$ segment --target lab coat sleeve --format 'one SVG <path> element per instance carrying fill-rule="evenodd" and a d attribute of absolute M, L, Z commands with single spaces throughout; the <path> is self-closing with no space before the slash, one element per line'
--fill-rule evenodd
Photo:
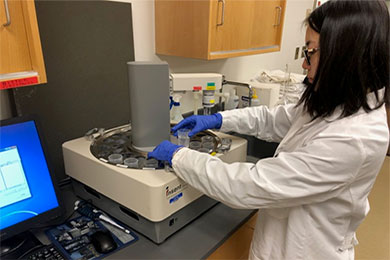
<path fill-rule="evenodd" d="M 227 132 L 231 131 L 242 134 L 251 135 L 263 140 L 271 142 L 280 142 L 289 130 L 295 117 L 298 113 L 299 110 L 302 110 L 302 106 L 296 107 L 296 104 L 287 104 L 289 105 L 280 106 L 270 109 L 264 106 L 251 107 L 220 112 L 222 116 L 222 125 L 220 130 L 223 132 Z"/>
<path fill-rule="evenodd" d="M 354 180 L 365 159 L 365 154 L 361 141 L 347 134 L 329 134 L 320 135 L 305 146 L 289 153 L 283 151 L 276 157 L 259 160 L 256 164 L 248 163 L 236 163 L 228 164 L 215 157 L 184 148 L 177 152 L 173 159 L 173 168 L 177 175 L 192 186 L 209 196 L 218 200 L 234 208 L 246 208 L 250 209 L 290 207 L 324 201 L 336 196 Z"/>

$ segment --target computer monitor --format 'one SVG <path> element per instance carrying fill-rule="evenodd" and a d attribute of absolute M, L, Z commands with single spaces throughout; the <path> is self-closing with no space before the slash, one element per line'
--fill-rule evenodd
<path fill-rule="evenodd" d="M 11 238 L 33 228 L 44 224 L 51 220 L 60 216 L 63 212 L 57 186 L 53 181 L 53 176 L 45 147 L 41 128 L 36 116 L 30 116 L 18 117 L 0 121 L 0 214 L 1 218 L 0 223 L 0 238 L 3 255 L 13 248 L 5 248 L 6 242 L 12 240 Z"/>

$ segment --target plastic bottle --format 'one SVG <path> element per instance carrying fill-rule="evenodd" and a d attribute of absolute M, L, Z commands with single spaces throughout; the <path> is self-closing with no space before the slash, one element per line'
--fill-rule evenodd
<path fill-rule="evenodd" d="M 234 89 L 230 89 L 229 92 L 230 95 L 228 99 L 225 104 L 225 110 L 229 110 L 236 109 L 238 106 L 239 102 L 239 98 L 236 94 L 236 90 Z"/>
<path fill-rule="evenodd" d="M 182 119 L 183 121 L 183 117 L 181 112 L 180 103 L 181 96 L 179 95 L 174 95 L 172 99 L 172 105 L 170 113 L 170 119 L 172 123 L 179 123 Z"/>
<path fill-rule="evenodd" d="M 256 91 L 253 87 L 253 94 L 251 102 L 251 106 L 253 107 L 256 106 L 260 106 L 261 104 L 259 99 L 256 93 Z"/>

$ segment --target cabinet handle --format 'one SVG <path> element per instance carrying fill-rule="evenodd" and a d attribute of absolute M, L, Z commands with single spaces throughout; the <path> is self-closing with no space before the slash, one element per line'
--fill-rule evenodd
<path fill-rule="evenodd" d="M 221 22 L 216 24 L 218 25 L 216 26 L 222 26 L 224 23 L 224 18 L 225 0 L 218 0 L 218 7 L 220 2 L 222 3 L 222 9 L 221 18 Z"/>
<path fill-rule="evenodd" d="M 11 24 L 11 20 L 9 12 L 8 4 L 8 0 L 4 0 L 5 11 L 7 20 L 7 22 L 2 25 L 5 26 L 5 27 L 10 25 Z"/>
<path fill-rule="evenodd" d="M 278 9 L 278 20 L 277 24 L 272 25 L 275 26 L 279 26 L 281 22 L 282 7 L 278 6 L 274 8 Z"/>

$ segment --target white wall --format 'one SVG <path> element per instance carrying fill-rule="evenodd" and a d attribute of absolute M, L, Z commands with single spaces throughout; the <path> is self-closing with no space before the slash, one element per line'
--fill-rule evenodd
<path fill-rule="evenodd" d="M 260 69 L 285 69 L 287 63 L 291 72 L 302 73 L 301 63 L 303 58 L 294 61 L 295 47 L 304 45 L 304 38 L 305 28 L 301 25 L 306 15 L 306 10 L 313 8 L 313 0 L 287 0 L 286 10 L 281 51 L 279 52 L 247 56 L 218 60 L 208 61 L 185 58 L 155 55 L 154 32 L 154 0 L 123 0 L 123 2 L 132 2 L 132 8 L 133 25 L 135 58 L 136 61 L 158 61 L 162 60 L 168 62 L 171 72 L 212 72 L 225 74 L 227 80 L 246 81 L 253 77 Z M 11 116 L 9 106 L 7 91 L 0 91 L 1 112 L 0 115 L 2 119 Z M 190 101 L 188 95 L 183 101 L 184 111 L 190 110 L 193 107 L 184 105 Z"/>

